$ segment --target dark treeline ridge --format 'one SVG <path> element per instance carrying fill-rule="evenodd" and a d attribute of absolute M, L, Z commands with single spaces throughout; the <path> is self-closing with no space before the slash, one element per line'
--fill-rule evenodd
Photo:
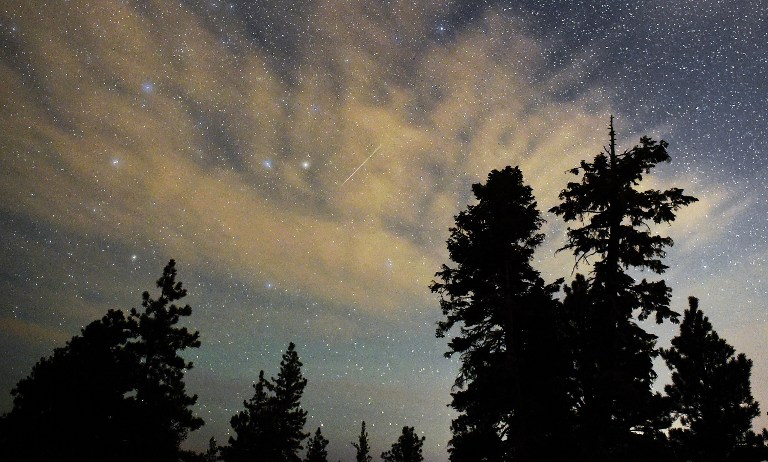
<path fill-rule="evenodd" d="M 200 347 L 199 334 L 177 326 L 182 317 L 191 316 L 190 305 L 181 307 L 174 303 L 186 295 L 186 291 L 176 279 L 175 260 L 170 260 L 157 284 L 161 294 L 156 300 L 144 291 L 141 310 L 132 309 L 126 314 L 119 310 L 109 310 L 103 318 L 92 322 L 50 357 L 41 359 L 11 392 L 14 398 L 12 410 L 0 418 L 0 460 L 7 461 L 230 462 L 260 461 L 279 462 L 327 462 L 327 441 L 319 427 L 312 436 L 304 431 L 307 415 L 300 403 L 307 381 L 300 372 L 302 365 L 294 344 L 290 343 L 282 358 L 277 376 L 268 379 L 262 370 L 253 386 L 254 394 L 230 420 L 233 435 L 224 446 L 210 438 L 208 451 L 201 453 L 182 449 L 181 444 L 189 433 L 205 423 L 191 411 L 198 398 L 185 392 L 184 373 L 194 365 L 178 356 L 181 350 Z M 424 437 L 418 438 L 413 427 L 404 427 L 401 436 L 381 457 L 388 462 L 421 462 Z M 356 449 L 356 461 L 372 462 L 366 426 L 363 420 L 358 441 L 349 443 Z"/>
<path fill-rule="evenodd" d="M 518 166 L 491 171 L 486 183 L 471 186 L 477 202 L 458 214 L 447 242 L 450 261 L 437 272 L 430 288 L 439 295 L 443 316 L 435 335 L 449 338 L 447 356 L 458 355 L 461 363 L 449 403 L 456 411 L 449 448 L 450 462 L 558 461 L 753 462 L 768 460 L 768 432 L 754 433 L 751 421 L 761 413 L 750 386 L 752 362 L 718 335 L 693 296 L 682 317 L 670 308 L 671 290 L 663 280 L 634 279 L 640 270 L 661 275 L 668 268 L 662 261 L 673 240 L 657 233 L 652 226 L 674 222 L 678 210 L 698 200 L 675 187 L 663 191 L 641 188 L 640 181 L 660 163 L 669 161 L 666 142 L 643 137 L 638 145 L 619 154 L 611 117 L 608 148 L 569 171 L 576 177 L 559 194 L 560 203 L 549 210 L 569 224 L 561 250 L 574 253 L 573 281 L 545 281 L 533 266 L 535 250 L 543 243 L 541 212 Z M 140 310 L 110 310 L 47 358 L 42 358 L 13 390 L 13 409 L 0 418 L 0 460 L 327 462 L 327 441 L 319 427 L 314 433 L 305 432 L 306 415 L 300 403 L 307 380 L 293 342 L 284 353 L 276 377 L 267 378 L 261 370 L 252 396 L 231 419 L 232 435 L 222 446 L 212 438 L 205 454 L 180 449 L 187 435 L 204 424 L 191 410 L 198 398 L 185 390 L 184 373 L 194 366 L 179 355 L 182 350 L 200 347 L 199 335 L 177 324 L 193 310 L 175 304 L 186 295 L 171 259 L 157 283 L 161 295 L 155 300 L 145 291 Z M 420 462 L 424 440 L 409 426 L 380 458 L 385 462 Z M 645 319 L 679 324 L 679 332 L 667 349 L 658 347 L 656 336 L 643 328 Z M 661 357 L 673 373 L 663 393 L 655 392 L 654 359 Z M 364 420 L 355 443 L 356 462 L 373 462 Z"/>
<path fill-rule="evenodd" d="M 476 203 L 457 215 L 447 243 L 451 265 L 444 265 L 430 288 L 439 295 L 444 318 L 438 325 L 437 337 L 452 333 L 446 356 L 458 355 L 461 361 L 450 404 L 459 414 L 453 421 L 449 452 L 451 462 L 500 461 L 692 461 L 760 461 L 768 458 L 765 429 L 760 435 L 750 429 L 759 409 L 749 390 L 752 362 L 719 337 L 692 297 L 670 349 L 657 348 L 657 337 L 643 328 L 642 320 L 679 323 L 680 316 L 670 308 L 671 290 L 663 280 L 637 280 L 632 276 L 644 271 L 661 275 L 668 267 L 662 261 L 673 240 L 656 233 L 653 226 L 674 222 L 678 210 L 698 200 L 675 187 L 664 191 L 640 188 L 641 181 L 661 162 L 668 162 L 667 143 L 644 137 L 631 149 L 618 154 L 611 117 L 608 148 L 569 171 L 577 178 L 560 191 L 560 203 L 549 210 L 569 224 L 561 250 L 574 253 L 573 281 L 565 286 L 563 279 L 547 284 L 533 266 L 534 251 L 545 238 L 540 232 L 543 221 L 530 187 L 525 184 L 519 167 L 491 171 L 485 184 L 472 185 Z M 661 355 L 673 374 L 664 394 L 654 392 L 653 360 Z M 574 272 L 586 267 L 588 275 Z"/>

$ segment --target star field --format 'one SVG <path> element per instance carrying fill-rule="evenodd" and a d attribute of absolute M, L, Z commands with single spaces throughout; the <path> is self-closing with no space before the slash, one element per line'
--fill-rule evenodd
<path fill-rule="evenodd" d="M 666 261 L 674 308 L 681 312 L 689 295 L 697 296 L 719 334 L 754 361 L 752 392 L 768 411 L 768 280 L 768 108 L 768 9 L 761 0 L 581 1 L 380 1 L 111 0 L 58 2 L 9 0 L 0 7 L 0 259 L 0 412 L 11 409 L 10 390 L 35 363 L 110 308 L 137 307 L 170 258 L 175 258 L 193 310 L 189 325 L 201 331 L 202 347 L 188 354 L 196 366 L 187 374 L 187 388 L 200 396 L 196 410 L 207 422 L 186 444 L 202 450 L 211 436 L 225 443 L 231 415 L 241 408 L 260 369 L 273 376 L 288 342 L 295 342 L 309 383 L 302 403 L 309 413 L 307 431 L 322 425 L 332 460 L 351 460 L 361 420 L 366 420 L 374 456 L 386 451 L 406 424 L 425 436 L 425 461 L 445 460 L 452 411 L 446 407 L 458 364 L 443 357 L 446 340 L 433 338 L 440 310 L 427 285 L 446 257 L 445 244 L 454 215 L 470 202 L 470 184 L 484 180 L 491 169 L 519 164 L 543 211 L 552 207 L 569 178 L 565 171 L 597 153 L 607 141 L 608 115 L 615 114 L 620 148 L 631 148 L 643 134 L 669 141 L 672 161 L 649 180 L 649 187 L 679 186 L 701 200 L 660 231 L 676 239 Z M 537 256 L 537 267 L 548 281 L 569 276 L 573 258 L 553 252 L 563 243 L 565 225 L 547 214 L 546 243 Z M 674 333 L 672 326 L 655 328 L 663 345 Z"/>

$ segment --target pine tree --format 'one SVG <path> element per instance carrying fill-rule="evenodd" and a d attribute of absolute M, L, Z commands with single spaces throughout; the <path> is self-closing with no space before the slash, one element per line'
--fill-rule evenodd
<path fill-rule="evenodd" d="M 416 435 L 414 427 L 409 427 L 405 426 L 402 430 L 402 434 L 398 438 L 397 442 L 393 444 L 390 450 L 382 453 L 381 458 L 386 462 L 419 462 L 423 461 L 422 448 L 425 438 Z"/>
<path fill-rule="evenodd" d="M 180 445 L 190 431 L 195 430 L 203 425 L 203 420 L 195 416 L 190 408 L 197 402 L 197 395 L 188 395 L 185 390 L 184 375 L 193 366 L 179 355 L 179 351 L 200 346 L 199 332 L 189 332 L 186 327 L 175 327 L 181 318 L 191 315 L 190 305 L 180 307 L 174 303 L 186 296 L 187 292 L 176 279 L 175 260 L 170 260 L 157 284 L 161 291 L 160 298 L 152 299 L 147 291 L 142 294 L 144 312 L 132 309 L 130 315 L 137 325 L 138 341 L 130 344 L 129 348 L 140 360 L 141 366 L 134 400 L 136 412 L 135 437 L 145 443 L 135 448 L 134 458 L 145 460 L 168 460 L 176 456 Z"/>
<path fill-rule="evenodd" d="M 81 334 L 72 338 L 64 347 L 56 348 L 51 357 L 41 359 L 33 368 L 29 376 L 19 381 L 11 393 L 14 397 L 14 406 L 10 413 L 3 417 L 0 432 L 0 460 L 78 460 L 90 461 L 101 460 L 112 453 L 119 454 L 126 449 L 125 432 L 129 430 L 128 419 L 130 410 L 124 396 L 135 388 L 135 371 L 139 366 L 135 356 L 128 354 L 125 349 L 128 342 L 135 337 L 135 325 L 120 311 L 110 310 L 102 319 L 94 321 L 81 330 Z M 83 435 L 87 435 L 89 440 L 83 441 Z"/>
<path fill-rule="evenodd" d="M 658 322 L 678 316 L 669 308 L 670 291 L 663 280 L 652 282 L 642 281 L 638 284 L 625 270 L 629 268 L 648 269 L 660 275 L 668 268 L 660 261 L 666 254 L 665 248 L 673 245 L 672 239 L 652 232 L 650 224 L 670 223 L 675 220 L 675 211 L 698 200 L 694 197 L 684 195 L 682 189 L 672 188 L 665 191 L 638 188 L 642 178 L 661 162 L 670 162 L 665 140 L 658 143 L 647 137 L 641 137 L 641 145 L 621 154 L 616 154 L 615 133 L 611 117 L 610 134 L 610 148 L 595 157 L 592 163 L 582 161 L 580 167 L 572 169 L 571 174 L 582 175 L 580 183 L 572 182 L 558 195 L 563 202 L 549 210 L 569 221 L 580 221 L 584 226 L 567 229 L 568 243 L 559 250 L 572 250 L 577 258 L 577 263 L 595 257 L 592 287 L 601 290 L 602 296 L 611 308 L 607 318 L 615 324 L 620 318 L 629 319 L 635 311 L 639 311 L 638 318 L 642 320 L 653 314 Z"/>
<path fill-rule="evenodd" d="M 589 162 L 583 161 L 571 173 L 582 176 L 580 182 L 571 182 L 560 194 L 561 204 L 549 211 L 582 225 L 567 230 L 568 242 L 559 250 L 572 250 L 576 257 L 576 265 L 594 259 L 591 279 L 576 282 L 565 302 L 567 312 L 571 314 L 572 333 L 578 336 L 571 341 L 576 367 L 578 425 L 584 449 L 583 457 L 605 460 L 627 459 L 645 453 L 640 448 L 664 437 L 660 430 L 667 424 L 660 397 L 650 389 L 655 377 L 651 360 L 656 356 L 655 336 L 647 332 L 634 321 L 654 316 L 657 323 L 671 318 L 674 322 L 678 316 L 669 307 L 671 291 L 662 280 L 650 282 L 644 279 L 637 283 L 627 269 L 649 270 L 660 275 L 667 267 L 662 262 L 667 247 L 673 244 L 672 239 L 653 232 L 649 225 L 674 222 L 676 210 L 697 200 L 676 187 L 663 191 L 639 188 L 642 178 L 660 163 L 669 161 L 665 141 L 658 143 L 646 137 L 641 138 L 641 144 L 621 154 L 616 153 L 615 134 L 611 117 L 609 148 Z"/>
<path fill-rule="evenodd" d="M 752 397 L 750 381 L 752 362 L 743 354 L 736 355 L 734 348 L 718 335 L 707 318 L 698 307 L 698 299 L 689 297 L 689 308 L 685 311 L 679 333 L 672 341 L 672 347 L 662 351 L 662 355 L 672 372 L 672 383 L 665 386 L 665 390 L 673 404 L 674 416 L 680 419 L 682 427 L 670 429 L 670 437 L 682 460 L 700 462 L 762 460 L 766 453 L 759 459 L 745 457 L 749 450 L 764 449 L 762 441 L 751 429 L 753 419 L 759 415 L 759 405 Z"/>
<path fill-rule="evenodd" d="M 506 426 L 508 412 L 500 399 L 495 397 L 504 397 L 508 391 L 507 386 L 510 375 L 502 358 L 490 358 L 483 370 L 478 370 L 473 380 L 465 385 L 463 389 L 452 392 L 452 407 L 461 412 L 451 423 L 452 436 L 449 446 L 450 461 L 455 462 L 467 462 L 471 461 L 490 462 L 508 460 L 506 444 L 499 429 Z"/>
<path fill-rule="evenodd" d="M 275 408 L 279 418 L 276 422 L 278 442 L 281 446 L 282 460 L 289 461 L 300 461 L 298 453 L 302 448 L 301 442 L 310 434 L 302 432 L 306 421 L 307 412 L 301 408 L 300 401 L 307 382 L 301 372 L 301 364 L 294 343 L 290 343 L 288 349 L 283 355 L 278 376 L 272 379 L 271 389 L 275 395 Z"/>
<path fill-rule="evenodd" d="M 142 295 L 146 311 L 140 314 L 134 309 L 127 318 L 120 310 L 111 310 L 100 320 L 92 322 L 62 348 L 56 349 L 52 357 L 43 359 L 34 367 L 30 376 L 20 381 L 14 391 L 14 408 L 3 420 L 10 432 L 2 432 L 1 450 L 11 451 L 11 456 L 3 460 L 164 460 L 175 460 L 183 455 L 180 444 L 189 431 L 201 427 L 203 420 L 193 416 L 191 408 L 197 397 L 186 395 L 183 373 L 193 366 L 178 356 L 177 351 L 200 346 L 197 334 L 175 326 L 182 316 L 191 315 L 191 307 L 179 308 L 171 303 L 187 294 L 175 280 L 175 262 L 171 259 L 157 284 L 162 290 L 159 300 L 152 300 L 146 292 Z"/>
<path fill-rule="evenodd" d="M 215 438 L 211 437 L 209 440 L 208 448 L 204 454 L 202 454 L 201 461 L 204 462 L 216 462 L 220 460 L 220 448 Z"/>
<path fill-rule="evenodd" d="M 244 401 L 244 409 L 232 417 L 230 423 L 237 436 L 229 437 L 229 446 L 222 447 L 222 458 L 228 462 L 236 462 L 254 460 L 264 460 L 272 462 L 297 462 L 301 460 L 298 454 L 302 447 L 301 443 L 309 435 L 303 432 L 307 413 L 301 407 L 300 402 L 307 380 L 302 376 L 301 369 L 302 364 L 295 350 L 295 345 L 291 342 L 287 350 L 283 355 L 277 378 L 266 379 L 262 370 L 259 375 L 259 380 L 253 385 L 255 392 L 253 397 L 248 401 Z"/>
<path fill-rule="evenodd" d="M 318 427 L 314 435 L 309 440 L 307 446 L 307 453 L 304 459 L 304 462 L 327 462 L 327 450 L 326 448 L 329 443 L 329 441 L 323 437 L 320 426 Z"/>
<path fill-rule="evenodd" d="M 473 185 L 472 190 L 478 202 L 457 215 L 447 243 L 450 259 L 455 263 L 454 267 L 442 266 L 430 288 L 441 295 L 440 305 L 446 318 L 438 324 L 437 337 L 444 337 L 457 323 L 460 327 L 450 341 L 447 356 L 460 354 L 461 364 L 451 405 L 461 414 L 452 422 L 453 437 L 450 443 L 451 461 L 456 462 L 482 460 L 531 460 L 535 454 L 546 454 L 550 449 L 563 446 L 556 435 L 547 430 L 553 420 L 567 419 L 568 409 L 561 382 L 567 363 L 557 351 L 558 305 L 552 298 L 560 283 L 546 285 L 530 262 L 544 236 L 538 232 L 543 223 L 530 187 L 525 186 L 520 168 L 508 167 L 490 172 L 487 183 Z"/>
<path fill-rule="evenodd" d="M 230 424 L 236 435 L 229 437 L 229 445 L 221 448 L 222 460 L 229 462 L 243 462 L 253 460 L 280 461 L 279 454 L 276 442 L 277 437 L 274 424 L 277 418 L 274 397 L 269 393 L 270 385 L 264 375 L 264 371 L 260 371 L 258 381 L 252 385 L 254 389 L 254 395 L 247 401 L 243 402 L 244 410 L 237 413 L 230 420 Z"/>
<path fill-rule="evenodd" d="M 361 431 L 357 443 L 353 442 L 351 443 L 356 450 L 356 462 L 372 462 L 372 457 L 370 454 L 370 448 L 368 440 L 368 434 L 366 430 L 366 425 L 364 420 L 361 426 Z"/>

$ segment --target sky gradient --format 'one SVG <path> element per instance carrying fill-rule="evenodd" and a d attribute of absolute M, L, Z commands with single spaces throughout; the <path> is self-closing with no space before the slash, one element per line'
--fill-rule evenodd
<path fill-rule="evenodd" d="M 196 367 L 187 374 L 187 390 L 200 396 L 196 410 L 207 424 L 190 437 L 188 447 L 202 449 L 211 435 L 225 443 L 231 415 L 250 397 L 260 369 L 275 376 L 282 351 L 295 341 L 308 381 L 303 404 L 309 413 L 307 432 L 322 425 L 332 459 L 352 460 L 361 420 L 366 420 L 375 458 L 392 444 L 405 424 L 426 436 L 425 460 L 445 461 L 451 414 L 447 406 L 458 363 L 443 357 L 446 340 L 433 338 L 440 306 L 427 287 L 447 255 L 445 244 L 454 215 L 471 203 L 470 184 L 485 180 L 490 169 L 519 164 L 544 213 L 570 178 L 565 172 L 606 145 L 609 114 L 614 114 L 620 149 L 629 149 L 644 135 L 669 141 L 672 160 L 646 181 L 649 187 L 681 187 L 701 200 L 658 231 L 674 237 L 665 278 L 673 291 L 673 308 L 682 313 L 689 295 L 697 296 L 720 335 L 753 360 L 753 393 L 768 411 L 768 181 L 768 9 L 763 1 L 664 0 L 621 3 L 609 1 L 256 1 L 7 0 L 0 7 L 0 292 L 0 412 L 11 409 L 10 389 L 44 356 L 108 310 L 140 306 L 140 292 L 151 289 L 169 259 L 174 257 L 193 312 L 187 324 L 201 331 L 202 347 L 188 354 Z M 545 212 L 547 238 L 535 264 L 547 281 L 570 276 L 574 257 L 553 251 L 563 244 L 565 225 Z M 674 326 L 655 328 L 663 346 L 674 333 Z M 764 411 L 757 424 L 768 425 Z"/>

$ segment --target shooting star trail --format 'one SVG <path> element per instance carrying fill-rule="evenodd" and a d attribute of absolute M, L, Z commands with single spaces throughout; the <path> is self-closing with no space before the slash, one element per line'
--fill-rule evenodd
<path fill-rule="evenodd" d="M 341 186 L 342 186 L 354 176 L 363 166 L 369 159 L 375 155 L 382 146 L 381 144 L 362 162 L 342 184 Z"/>

